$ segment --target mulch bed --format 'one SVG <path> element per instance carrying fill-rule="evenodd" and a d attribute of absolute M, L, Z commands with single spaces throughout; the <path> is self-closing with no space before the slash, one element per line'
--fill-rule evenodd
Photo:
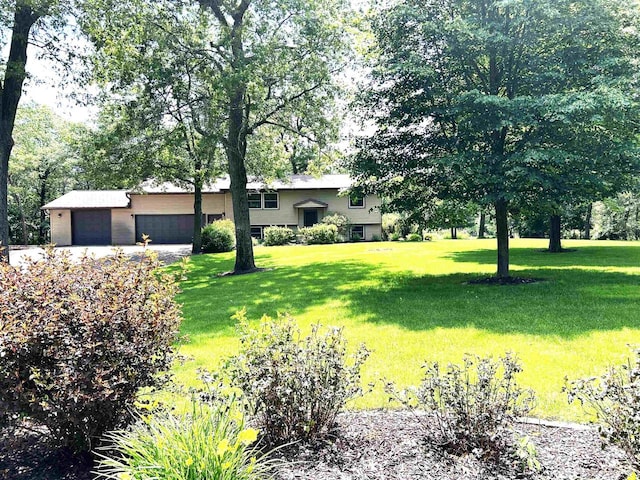
<path fill-rule="evenodd" d="M 449 456 L 429 448 L 422 442 L 420 429 L 413 414 L 405 411 L 365 411 L 340 414 L 335 437 L 332 441 L 310 446 L 292 446 L 277 453 L 284 462 L 277 474 L 277 480 L 413 480 L 503 480 L 521 478 L 536 480 L 625 480 L 632 469 L 620 451 L 614 448 L 602 448 L 596 431 L 591 428 L 576 428 L 529 423 L 517 424 L 517 434 L 528 436 L 536 446 L 538 460 L 543 468 L 540 472 L 523 477 L 507 467 L 484 463 L 469 455 L 462 457 Z M 0 431 L 0 478 L 10 480 L 88 480 L 93 478 L 91 460 L 86 457 L 77 458 L 51 448 L 38 437 L 27 433 L 13 439 Z"/>

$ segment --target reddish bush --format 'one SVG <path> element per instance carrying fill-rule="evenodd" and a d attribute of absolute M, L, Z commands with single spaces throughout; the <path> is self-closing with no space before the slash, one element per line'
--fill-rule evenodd
<path fill-rule="evenodd" d="M 159 373 L 168 370 L 172 360 L 172 344 L 176 338 L 181 316 L 178 305 L 174 302 L 177 286 L 172 276 L 158 272 L 159 262 L 150 252 L 134 263 L 119 252 L 106 260 L 86 256 L 75 262 L 65 253 L 57 253 L 51 249 L 46 251 L 44 259 L 30 261 L 21 270 L 0 263 L 0 412 L 25 416 L 48 427 L 52 436 L 63 445 L 79 449 L 90 449 L 92 439 L 122 422 L 141 387 L 157 386 L 161 380 Z"/>

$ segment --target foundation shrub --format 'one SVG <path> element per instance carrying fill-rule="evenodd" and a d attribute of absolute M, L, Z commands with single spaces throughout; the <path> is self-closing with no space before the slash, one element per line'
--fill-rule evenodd
<path fill-rule="evenodd" d="M 351 356 L 347 351 L 347 344 L 341 328 L 331 328 L 322 334 L 319 324 L 313 325 L 310 334 L 304 338 L 292 317 L 280 315 L 276 320 L 265 316 L 257 328 L 250 328 L 243 310 L 236 314 L 239 324 L 241 346 L 239 353 L 227 362 L 225 370 L 232 384 L 243 391 L 257 426 L 263 432 L 265 441 L 271 445 L 279 445 L 294 441 L 311 441 L 321 438 L 330 432 L 335 423 L 336 416 L 349 400 L 362 394 L 360 370 L 369 353 L 363 344 Z"/>
<path fill-rule="evenodd" d="M 235 227 L 233 221 L 226 219 L 224 220 L 217 220 L 206 226 L 202 230 L 202 251 L 205 253 L 219 253 L 232 251 L 235 246 Z"/>
<path fill-rule="evenodd" d="M 339 241 L 344 241 L 349 237 L 350 225 L 350 221 L 348 217 L 339 213 L 331 212 L 322 218 L 321 223 L 327 225 L 335 225 L 337 229 L 338 237 Z"/>
<path fill-rule="evenodd" d="M 68 254 L 48 249 L 41 260 L 30 260 L 22 269 L 0 264 L 0 410 L 15 416 L 27 416 L 30 420 L 47 427 L 51 435 L 59 444 L 78 450 L 87 450 L 98 435 L 126 421 L 140 388 L 159 386 L 164 378 L 159 374 L 169 369 L 173 356 L 172 345 L 176 339 L 180 321 L 180 309 L 173 299 L 178 290 L 173 276 L 158 272 L 159 263 L 154 255 L 147 252 L 137 261 L 130 261 L 120 250 L 112 257 L 101 259 L 86 256 L 72 261 Z"/>
<path fill-rule="evenodd" d="M 308 244 L 332 244 L 338 242 L 338 229 L 335 225 L 325 224 L 317 224 L 310 227 L 304 227 L 299 229 L 299 233 L 303 241 Z"/>
<path fill-rule="evenodd" d="M 264 246 L 273 246 L 286 245 L 290 243 L 295 241 L 295 234 L 292 229 L 285 227 L 272 226 L 264 228 Z"/>

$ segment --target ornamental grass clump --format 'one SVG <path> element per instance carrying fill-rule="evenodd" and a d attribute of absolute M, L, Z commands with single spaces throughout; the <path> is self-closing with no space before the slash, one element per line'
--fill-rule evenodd
<path fill-rule="evenodd" d="M 606 373 L 600 376 L 577 380 L 569 383 L 564 387 L 570 402 L 579 401 L 588 413 L 596 417 L 598 424 L 598 430 L 604 443 L 617 446 L 624 452 L 636 472 L 640 472 L 640 350 L 635 350 L 635 359 L 629 359 L 624 363 L 618 366 L 611 366 Z"/>
<path fill-rule="evenodd" d="M 20 269 L 0 263 L 0 410 L 16 417 L 27 417 L 33 422 L 47 427 L 50 434 L 59 444 L 78 450 L 89 450 L 95 437 L 129 419 L 139 388 L 160 386 L 164 378 L 161 374 L 171 367 L 173 356 L 173 344 L 177 337 L 181 316 L 179 307 L 173 299 L 179 289 L 172 275 L 158 271 L 160 264 L 154 254 L 147 252 L 137 262 L 125 257 L 122 251 L 115 251 L 114 256 L 102 259 L 85 256 L 73 261 L 69 254 L 47 249 L 42 260 L 30 260 Z"/>
<path fill-rule="evenodd" d="M 428 416 L 415 415 L 424 427 L 424 436 L 427 443 L 452 454 L 474 454 L 480 459 L 493 461 L 512 460 L 524 465 L 536 463 L 520 458 L 522 450 L 513 433 L 513 423 L 520 417 L 527 415 L 533 407 L 534 401 L 533 392 L 518 387 L 515 378 L 522 368 L 516 358 L 509 353 L 497 360 L 470 355 L 465 355 L 462 365 L 449 364 L 444 371 L 437 362 L 429 363 L 424 366 L 425 373 L 421 385 L 399 392 L 391 383 L 387 384 L 387 393 L 407 407 L 427 411 Z"/>
<path fill-rule="evenodd" d="M 234 316 L 239 322 L 241 347 L 238 354 L 227 361 L 225 370 L 232 383 L 244 392 L 253 420 L 263 433 L 265 442 L 271 445 L 280 445 L 294 441 L 311 441 L 325 436 L 335 424 L 336 416 L 349 400 L 362 394 L 360 370 L 369 353 L 363 344 L 352 355 L 348 354 L 346 341 L 341 328 L 331 328 L 321 334 L 320 325 L 313 325 L 309 336 L 303 337 L 292 317 L 281 315 L 276 319 L 264 316 L 257 328 L 250 328 L 243 309 Z"/>
<path fill-rule="evenodd" d="M 254 446 L 260 432 L 247 426 L 242 412 L 232 403 L 219 404 L 194 401 L 193 408 L 189 414 L 175 415 L 167 412 L 159 413 L 143 418 L 127 430 L 112 432 L 105 435 L 105 445 L 97 451 L 99 461 L 97 469 L 98 478 L 118 480 L 127 479 L 224 480 L 255 480 L 272 478 L 270 461 Z"/>

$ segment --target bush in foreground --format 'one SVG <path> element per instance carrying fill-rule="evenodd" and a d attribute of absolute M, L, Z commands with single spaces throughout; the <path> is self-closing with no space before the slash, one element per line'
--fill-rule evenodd
<path fill-rule="evenodd" d="M 235 227 L 233 221 L 226 219 L 224 220 L 217 220 L 205 226 L 202 230 L 202 251 L 205 253 L 219 253 L 232 251 L 235 245 Z"/>
<path fill-rule="evenodd" d="M 298 440 L 307 441 L 320 438 L 328 433 L 335 423 L 336 417 L 347 401 L 362 394 L 360 370 L 369 353 L 363 345 L 352 355 L 347 354 L 346 341 L 340 328 L 333 328 L 321 335 L 319 325 L 313 325 L 310 335 L 303 338 L 294 320 L 290 317 L 280 316 L 275 320 L 265 316 L 257 329 L 251 328 L 246 320 L 245 311 L 240 311 L 235 316 L 239 321 L 241 347 L 239 354 L 227 362 L 226 371 L 234 385 L 243 391 L 258 426 L 264 434 L 265 441 L 274 446 Z"/>
<path fill-rule="evenodd" d="M 151 387 L 160 384 L 159 373 L 169 369 L 172 361 L 172 345 L 176 338 L 181 317 L 174 297 L 178 289 L 171 275 L 158 273 L 159 261 L 149 253 L 134 263 L 119 252 L 107 259 L 85 257 L 73 262 L 68 254 L 47 250 L 43 260 L 31 261 L 21 270 L 0 263 L 0 411 L 26 417 L 47 427 L 53 438 L 61 444 L 78 450 L 89 449 L 94 438 L 121 423 L 127 417 L 140 387 Z"/>
<path fill-rule="evenodd" d="M 564 388 L 567 393 L 571 402 L 577 400 L 591 413 L 595 415 L 599 423 L 598 430 L 604 442 L 618 447 L 625 453 L 636 472 L 640 472 L 640 350 L 636 350 L 635 358 L 620 366 L 612 367 L 602 376 L 574 381 Z"/>
<path fill-rule="evenodd" d="M 142 419 L 127 431 L 111 432 L 105 435 L 105 446 L 100 448 L 98 470 L 99 477 L 116 480 L 129 479 L 224 480 L 255 480 L 269 478 L 269 461 L 252 446 L 257 439 L 259 431 L 246 427 L 243 415 L 232 403 L 212 404 L 195 402 L 191 414 L 175 415 L 164 412 Z"/>
<path fill-rule="evenodd" d="M 290 243 L 295 241 L 295 234 L 292 229 L 285 227 L 272 226 L 264 228 L 264 246 L 275 246 L 286 245 Z"/>
<path fill-rule="evenodd" d="M 534 398 L 532 392 L 519 388 L 514 377 L 522 370 L 519 363 L 512 355 L 508 354 L 498 360 L 469 355 L 465 356 L 462 365 L 449 364 L 443 372 L 437 362 L 426 364 L 422 385 L 399 392 L 392 384 L 387 384 L 387 392 L 408 407 L 420 409 L 430 413 L 433 424 L 425 424 L 424 434 L 428 442 L 454 454 L 474 454 L 482 459 L 496 461 L 531 454 L 531 446 L 526 442 L 516 442 L 513 437 L 512 426 L 516 419 L 526 415 L 533 406 Z M 523 467 L 534 467 L 538 462 L 531 458 L 521 458 Z M 521 445 L 528 445 L 528 452 L 522 450 Z"/>
<path fill-rule="evenodd" d="M 338 229 L 335 225 L 323 224 L 317 224 L 311 227 L 303 227 L 298 230 L 304 242 L 308 244 L 332 244 L 338 242 Z"/>

